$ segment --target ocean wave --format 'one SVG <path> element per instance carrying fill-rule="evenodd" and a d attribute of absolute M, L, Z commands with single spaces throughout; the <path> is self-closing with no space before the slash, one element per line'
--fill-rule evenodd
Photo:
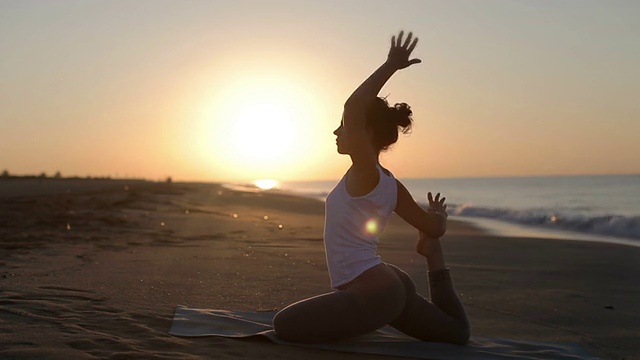
<path fill-rule="evenodd" d="M 640 239 L 640 216 L 627 216 L 615 214 L 591 215 L 574 213 L 558 212 L 540 209 L 531 209 L 521 210 L 473 206 L 469 204 L 461 205 L 448 205 L 449 215 L 486 218 L 531 226 L 542 227 L 546 229 L 552 229 L 625 238 Z"/>

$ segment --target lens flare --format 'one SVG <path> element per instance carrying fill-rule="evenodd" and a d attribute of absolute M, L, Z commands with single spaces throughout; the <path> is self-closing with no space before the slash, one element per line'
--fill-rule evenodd
<path fill-rule="evenodd" d="M 368 221 L 367 222 L 365 225 L 366 232 L 370 234 L 377 234 L 379 229 L 378 222 L 374 219 L 372 219 Z"/>

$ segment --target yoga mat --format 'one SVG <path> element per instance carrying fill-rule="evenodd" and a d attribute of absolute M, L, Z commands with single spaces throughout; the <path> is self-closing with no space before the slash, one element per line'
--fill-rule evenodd
<path fill-rule="evenodd" d="M 287 342 L 277 338 L 271 325 L 275 312 L 245 312 L 190 308 L 183 306 L 177 306 L 169 333 L 176 336 L 191 337 L 218 336 L 232 338 L 243 338 L 262 336 L 277 344 L 354 353 L 369 354 L 436 360 L 489 360 L 504 359 L 519 360 L 523 359 L 576 360 L 597 360 L 598 358 L 590 355 L 579 346 L 574 344 L 492 338 L 473 337 L 468 345 L 464 346 L 440 343 L 422 342 L 403 334 L 388 326 L 369 334 L 344 341 L 318 344 L 296 343 Z"/>

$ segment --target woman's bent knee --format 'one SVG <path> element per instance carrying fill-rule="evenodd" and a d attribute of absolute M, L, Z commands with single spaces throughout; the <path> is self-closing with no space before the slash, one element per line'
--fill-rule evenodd
<path fill-rule="evenodd" d="M 288 317 L 285 311 L 279 311 L 273 318 L 273 330 L 278 338 L 286 341 L 290 341 L 294 342 L 296 341 L 295 337 L 296 331 L 292 328 L 295 323 Z"/>
<path fill-rule="evenodd" d="M 466 323 L 462 324 L 452 337 L 451 341 L 450 342 L 454 344 L 461 345 L 465 345 L 469 342 L 470 338 L 471 332 L 470 326 L 468 322 L 464 322 Z"/>
<path fill-rule="evenodd" d="M 289 315 L 286 308 L 276 313 L 272 321 L 273 328 L 276 335 L 279 338 L 286 341 L 296 342 L 296 333 L 298 333 L 294 327 L 296 323 Z"/>

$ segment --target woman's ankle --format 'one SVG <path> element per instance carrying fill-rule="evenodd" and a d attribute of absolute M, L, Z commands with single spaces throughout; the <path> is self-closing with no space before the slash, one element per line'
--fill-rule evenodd
<path fill-rule="evenodd" d="M 425 234 L 421 232 L 416 247 L 417 252 L 426 258 L 429 271 L 438 271 L 446 268 L 442 247 L 440 239 L 436 238 L 430 238 Z"/>

